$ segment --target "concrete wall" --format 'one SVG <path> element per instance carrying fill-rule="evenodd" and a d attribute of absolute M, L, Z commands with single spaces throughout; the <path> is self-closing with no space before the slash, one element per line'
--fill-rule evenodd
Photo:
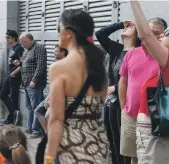
<path fill-rule="evenodd" d="M 21 125 L 25 127 L 27 127 L 27 118 L 28 110 L 26 109 L 26 105 L 25 98 L 26 100 L 25 96 L 25 92 L 24 89 L 20 89 L 19 101 L 20 103 L 19 102 L 19 106 L 21 113 L 21 117 L 22 115 L 21 120 Z"/>
<path fill-rule="evenodd" d="M 0 80 L 0 84 L 2 84 L 2 83 L 6 77 L 7 69 L 7 47 L 6 43 L 5 34 L 7 27 L 7 1 L 0 1 L 0 75 L 1 79 Z"/>
<path fill-rule="evenodd" d="M 7 1 L 0 1 L 0 77 L 1 77 L 0 81 L 0 85 L 1 87 L 7 75 L 6 72 L 7 74 L 7 55 L 6 57 L 7 53 L 6 54 L 7 50 L 7 47 L 5 38 L 5 34 L 7 27 Z M 6 113 L 5 107 L 1 101 L 0 102 L 0 118 L 4 118 L 2 117 L 6 116 L 7 112 Z"/>

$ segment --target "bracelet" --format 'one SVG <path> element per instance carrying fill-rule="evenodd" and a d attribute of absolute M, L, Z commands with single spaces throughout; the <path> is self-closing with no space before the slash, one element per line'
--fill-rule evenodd
<path fill-rule="evenodd" d="M 45 156 L 45 158 L 46 164 L 56 164 L 56 160 L 57 162 L 56 158 L 51 157 L 49 156 Z"/>

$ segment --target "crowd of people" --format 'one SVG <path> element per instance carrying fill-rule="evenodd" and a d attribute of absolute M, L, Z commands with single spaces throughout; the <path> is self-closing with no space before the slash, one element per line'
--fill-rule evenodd
<path fill-rule="evenodd" d="M 0 163 L 8 164 L 32 164 L 27 149 L 27 139 L 25 133 L 31 138 L 43 137 L 37 148 L 36 160 L 36 164 L 71 164 L 75 163 L 108 164 L 168 164 L 169 158 L 169 134 L 168 130 L 169 126 L 169 105 L 168 101 L 169 89 L 169 29 L 165 20 L 159 17 L 153 18 L 147 21 L 137 0 L 130 2 L 134 17 L 134 21 L 128 20 L 110 25 L 99 30 L 95 34 L 102 47 L 109 54 L 108 70 L 105 69 L 105 54 L 94 43 L 93 37 L 94 29 L 94 23 L 92 17 L 86 12 L 82 10 L 66 10 L 62 13 L 59 24 L 57 29 L 59 34 L 59 43 L 55 47 L 55 62 L 50 66 L 49 73 L 49 84 L 50 90 L 47 97 L 44 99 L 43 91 L 46 85 L 47 69 L 47 55 L 45 47 L 35 41 L 30 33 L 24 32 L 19 38 L 21 44 L 17 43 L 18 36 L 16 32 L 12 30 L 8 30 L 6 34 L 7 42 L 12 46 L 9 53 L 9 75 L 2 88 L 0 96 L 6 105 L 9 111 L 9 115 L 5 121 L 1 122 L 0 139 Z M 9 124 L 17 125 L 21 117 L 18 105 L 18 90 L 21 83 L 25 89 L 26 101 L 26 106 L 28 110 L 28 121 L 26 133 L 15 126 Z M 122 44 L 110 39 L 109 35 L 123 28 L 121 35 Z"/>

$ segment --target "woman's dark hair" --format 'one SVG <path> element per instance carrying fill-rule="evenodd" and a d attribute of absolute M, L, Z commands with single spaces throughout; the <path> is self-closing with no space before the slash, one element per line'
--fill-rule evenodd
<path fill-rule="evenodd" d="M 66 29 L 68 29 L 74 32 L 77 45 L 84 50 L 86 57 L 86 64 L 88 75 L 92 76 L 91 77 L 91 86 L 93 87 L 94 91 L 98 92 L 102 90 L 105 85 L 106 81 L 106 74 L 104 66 L 104 55 L 100 49 L 96 47 L 97 46 L 89 41 L 88 42 L 88 37 L 92 37 L 93 36 L 94 28 L 94 23 L 92 17 L 86 12 L 82 10 L 75 10 L 69 9 L 71 10 L 66 10 L 62 13 L 60 21 Z"/>
<path fill-rule="evenodd" d="M 105 49 L 100 45 L 96 46 L 101 50 L 104 55 L 104 57 L 107 53 Z"/>
<path fill-rule="evenodd" d="M 136 28 L 135 31 L 136 38 L 135 43 L 135 47 L 140 47 L 142 42 L 138 36 L 138 33 Z"/>

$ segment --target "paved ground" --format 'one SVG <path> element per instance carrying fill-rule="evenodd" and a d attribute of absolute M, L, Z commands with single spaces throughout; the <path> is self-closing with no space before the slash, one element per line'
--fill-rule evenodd
<path fill-rule="evenodd" d="M 32 164 L 35 164 L 34 160 L 35 162 L 35 156 L 36 152 L 37 144 L 40 140 L 41 139 L 28 139 L 28 143 L 29 153 L 31 158 Z"/>
<path fill-rule="evenodd" d="M 28 139 L 28 148 L 29 152 L 32 162 L 32 164 L 35 164 L 35 157 L 37 145 L 40 140 L 41 139 Z M 21 127 L 21 128 L 24 132 L 25 129 Z"/>

